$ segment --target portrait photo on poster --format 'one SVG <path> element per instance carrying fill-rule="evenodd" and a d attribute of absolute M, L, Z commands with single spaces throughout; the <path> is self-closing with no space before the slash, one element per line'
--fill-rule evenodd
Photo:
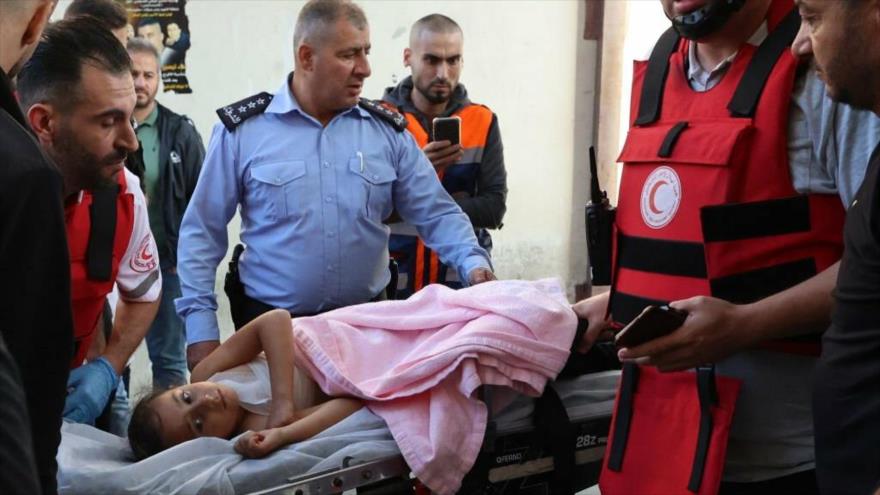
<path fill-rule="evenodd" d="M 193 93 L 186 75 L 186 54 L 191 45 L 191 36 L 188 18 L 185 11 L 187 0 L 126 0 L 126 6 L 131 24 L 130 32 L 132 36 L 145 39 L 155 47 L 159 56 L 164 92 L 171 91 L 184 94 Z"/>

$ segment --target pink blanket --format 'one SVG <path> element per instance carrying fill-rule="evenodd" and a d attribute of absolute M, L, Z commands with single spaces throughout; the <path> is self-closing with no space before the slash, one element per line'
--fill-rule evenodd
<path fill-rule="evenodd" d="M 555 377 L 567 360 L 577 321 L 557 280 L 536 281 L 496 281 L 457 291 L 433 284 L 404 301 L 387 301 L 344 308 L 313 317 L 293 319 L 297 363 L 307 369 L 326 394 L 359 397 L 386 422 L 411 470 L 425 485 L 438 494 L 454 493 L 477 457 L 485 431 L 487 416 L 486 406 L 473 396 L 480 385 L 501 385 L 531 396 L 540 395 L 547 380 Z"/>

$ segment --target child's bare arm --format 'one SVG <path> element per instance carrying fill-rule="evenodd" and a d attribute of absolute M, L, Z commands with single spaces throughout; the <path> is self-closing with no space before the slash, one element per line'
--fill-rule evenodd
<path fill-rule="evenodd" d="M 239 438 L 234 449 L 245 457 L 254 458 L 263 457 L 283 446 L 310 438 L 342 420 L 362 407 L 361 401 L 349 398 L 336 398 L 317 406 L 296 412 L 297 419 L 288 425 L 256 432 L 251 432 Z"/>
<path fill-rule="evenodd" d="M 282 310 L 275 310 L 259 316 L 236 332 L 218 348 L 203 360 L 193 369 L 191 377 L 192 382 L 204 381 L 214 374 L 251 361 L 261 352 L 266 350 L 267 358 L 270 364 L 270 372 L 271 380 L 275 382 L 275 374 L 271 368 L 272 361 L 277 361 L 276 357 L 289 363 L 290 371 L 287 375 L 292 382 L 293 358 L 293 338 L 291 328 L 291 321 L 288 313 Z"/>

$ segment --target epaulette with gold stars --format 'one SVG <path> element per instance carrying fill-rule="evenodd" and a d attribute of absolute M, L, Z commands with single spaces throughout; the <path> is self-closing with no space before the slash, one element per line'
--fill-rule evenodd
<path fill-rule="evenodd" d="M 393 111 L 375 101 L 364 98 L 360 98 L 359 103 L 360 107 L 366 110 L 372 114 L 391 124 L 398 132 L 402 132 L 407 129 L 408 122 L 404 116 L 399 113 Z"/>
<path fill-rule="evenodd" d="M 216 112 L 222 122 L 229 132 L 233 132 L 239 125 L 249 118 L 264 112 L 273 98 L 272 94 L 266 92 L 262 92 L 216 110 Z"/>

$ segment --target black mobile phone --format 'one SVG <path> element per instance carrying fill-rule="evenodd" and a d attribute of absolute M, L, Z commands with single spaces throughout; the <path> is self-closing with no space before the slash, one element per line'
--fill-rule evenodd
<path fill-rule="evenodd" d="M 460 117 L 455 116 L 453 117 L 442 117 L 434 118 L 432 122 L 433 128 L 433 141 L 448 141 L 452 144 L 460 144 L 461 140 L 461 121 Z"/>
<path fill-rule="evenodd" d="M 618 333 L 615 338 L 616 347 L 634 347 L 649 341 L 668 334 L 680 327 L 684 322 L 687 316 L 687 312 L 664 305 L 665 306 L 649 306 Z"/>

